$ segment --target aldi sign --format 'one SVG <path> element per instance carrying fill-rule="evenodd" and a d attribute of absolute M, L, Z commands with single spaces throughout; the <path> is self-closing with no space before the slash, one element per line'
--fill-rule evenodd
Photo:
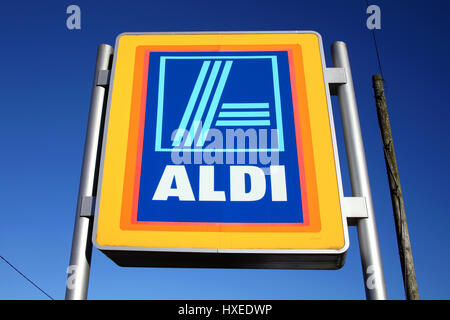
<path fill-rule="evenodd" d="M 320 35 L 312 32 L 282 33 L 122 34 L 117 38 L 107 111 L 93 241 L 96 246 L 120 265 L 129 266 L 284 268 L 338 268 L 342 266 L 348 245 L 347 225 L 341 209 L 342 192 L 329 93 L 324 77 L 325 66 Z"/>

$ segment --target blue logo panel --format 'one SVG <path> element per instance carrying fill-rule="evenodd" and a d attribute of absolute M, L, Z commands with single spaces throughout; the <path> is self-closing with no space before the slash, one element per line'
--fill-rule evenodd
<path fill-rule="evenodd" d="M 266 51 L 262 52 L 150 52 L 144 136 L 137 217 L 137 221 L 235 223 L 303 223 L 300 183 L 288 56 L 287 51 Z M 266 182 L 265 194 L 258 201 L 230 201 L 230 166 L 256 166 L 264 170 Z M 185 168 L 195 200 L 182 202 L 178 197 L 169 196 L 166 200 L 152 200 L 167 165 L 181 165 Z M 225 201 L 199 201 L 200 166 L 214 165 L 214 190 L 225 192 Z M 284 166 L 287 201 L 274 201 L 270 172 L 270 165 Z M 237 143 L 236 136 L 229 133 L 245 132 L 244 143 Z M 216 162 L 212 163 L 205 161 L 205 154 L 213 156 Z M 245 176 L 246 193 L 251 183 L 251 177 Z M 179 155 L 183 162 L 174 164 L 174 154 Z M 178 188 L 178 181 L 174 179 L 170 188 Z M 250 143 L 252 137 L 257 137 L 257 143 Z"/>

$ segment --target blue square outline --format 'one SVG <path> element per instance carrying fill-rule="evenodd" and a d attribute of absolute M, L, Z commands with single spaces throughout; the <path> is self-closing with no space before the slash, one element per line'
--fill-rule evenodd
<path fill-rule="evenodd" d="M 158 90 L 157 117 L 155 141 L 155 152 L 172 152 L 175 150 L 179 152 L 202 152 L 206 151 L 225 152 L 284 152 L 284 140 L 282 118 L 278 66 L 277 56 L 273 55 L 266 56 L 160 56 L 160 64 Z M 264 59 L 270 59 L 272 63 L 272 68 L 274 92 L 276 124 L 276 128 L 278 131 L 278 148 L 250 149 L 216 149 L 194 148 L 181 148 L 177 147 L 171 148 L 162 148 L 162 130 L 163 118 L 164 96 L 165 68 L 166 60 L 170 59 L 184 59 L 188 60 L 197 59 Z"/>

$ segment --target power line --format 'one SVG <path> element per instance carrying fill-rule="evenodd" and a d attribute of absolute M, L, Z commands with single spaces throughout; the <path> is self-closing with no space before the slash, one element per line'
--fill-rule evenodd
<path fill-rule="evenodd" d="M 1 255 L 0 254 L 0 258 L 3 260 L 12 268 L 29 282 L 35 287 L 43 293 L 49 298 L 52 300 L 54 300 L 54 299 L 30 279 L 26 276 L 14 266 L 7 260 Z"/>
<path fill-rule="evenodd" d="M 380 51 L 377 42 L 375 33 L 375 29 L 372 29 L 372 36 L 375 48 L 377 58 L 378 66 L 380 73 L 381 76 L 384 82 L 384 78 L 382 68 L 381 60 L 380 55 Z M 368 0 L 365 0 L 367 7 L 369 7 L 369 3 Z"/>
<path fill-rule="evenodd" d="M 384 81 L 384 78 L 382 68 L 380 56 L 379 49 L 377 43 L 375 34 L 375 30 L 372 30 L 372 34 L 375 47 L 377 58 L 379 68 L 381 76 Z"/>

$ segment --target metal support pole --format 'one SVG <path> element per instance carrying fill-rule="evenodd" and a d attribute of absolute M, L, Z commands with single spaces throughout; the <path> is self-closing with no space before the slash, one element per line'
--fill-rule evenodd
<path fill-rule="evenodd" d="M 403 197 L 401 187 L 399 174 L 394 147 L 388 111 L 384 89 L 383 80 L 380 75 L 374 75 L 372 79 L 376 102 L 377 113 L 379 122 L 380 131 L 382 139 L 386 165 L 388 173 L 388 177 L 395 222 L 399 252 L 406 298 L 409 300 L 419 300 L 419 295 L 411 246 L 406 217 Z"/>
<path fill-rule="evenodd" d="M 358 235 L 363 272 L 366 297 L 369 300 L 382 300 L 387 299 L 384 274 L 378 240 L 372 197 L 369 180 L 364 148 L 361 132 L 358 110 L 346 44 L 340 41 L 332 43 L 331 52 L 334 66 L 344 68 L 347 81 L 337 87 L 337 94 L 339 99 L 344 136 L 350 177 L 353 196 L 365 198 L 367 206 L 368 217 L 363 219 L 358 219 L 357 224 Z"/>
<path fill-rule="evenodd" d="M 70 263 L 67 276 L 65 300 L 83 300 L 87 298 L 92 248 L 92 242 L 91 238 L 93 225 L 93 221 L 92 216 L 87 216 L 82 214 L 82 209 L 83 199 L 96 196 L 97 188 L 98 169 L 102 135 L 101 135 L 104 118 L 104 112 L 106 105 L 107 89 L 98 83 L 99 74 L 104 70 L 109 70 L 111 65 L 113 49 L 110 45 L 101 44 L 98 48 L 94 80 L 86 138 L 79 190 L 72 245 Z"/>

